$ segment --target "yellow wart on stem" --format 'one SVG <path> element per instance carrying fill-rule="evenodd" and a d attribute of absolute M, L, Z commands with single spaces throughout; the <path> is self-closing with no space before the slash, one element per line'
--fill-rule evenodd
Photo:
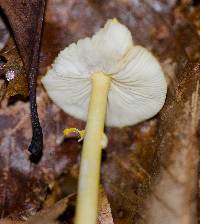
<path fill-rule="evenodd" d="M 85 130 L 80 130 L 76 128 L 66 128 L 65 130 L 64 128 L 63 134 L 66 136 L 70 135 L 71 133 L 75 133 L 79 135 L 78 143 L 79 142 L 80 142 L 84 139 L 85 135 Z M 103 149 L 107 147 L 108 141 L 108 139 L 105 133 L 103 133 L 102 140 L 101 142 L 102 146 Z"/>
<path fill-rule="evenodd" d="M 72 133 L 77 133 L 79 136 L 78 142 L 82 141 L 84 139 L 85 135 L 85 130 L 80 130 L 76 128 L 67 128 L 65 129 L 64 129 L 63 133 L 66 137 L 67 136 Z"/>

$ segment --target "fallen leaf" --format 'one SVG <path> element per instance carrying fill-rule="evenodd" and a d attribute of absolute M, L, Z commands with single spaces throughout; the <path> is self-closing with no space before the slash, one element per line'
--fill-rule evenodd
<path fill-rule="evenodd" d="M 26 221 L 18 220 L 13 219 L 15 218 L 8 218 L 0 220 L 0 224 L 24 224 L 42 224 L 46 223 L 51 224 L 57 224 L 61 222 L 61 219 L 59 222 L 59 217 L 64 214 L 62 213 L 67 213 L 67 210 L 70 203 L 73 204 L 73 209 L 74 211 L 75 198 L 76 200 L 75 194 L 72 194 L 60 200 L 52 206 L 44 209 L 38 212 L 33 215 L 28 217 L 23 216 L 23 219 L 26 219 Z M 114 224 L 112 217 L 111 210 L 106 194 L 102 187 L 100 188 L 99 199 L 99 208 L 98 223 L 101 224 Z M 66 217 L 66 214 L 65 214 L 62 219 L 64 221 Z M 71 220 L 75 219 L 71 216 Z"/>
<path fill-rule="evenodd" d="M 50 224 L 54 224 L 58 223 L 58 218 L 67 208 L 70 200 L 74 200 L 74 196 L 76 195 L 69 195 L 69 196 L 62 199 L 53 205 L 52 207 L 46 208 L 40 211 L 29 217 L 24 217 L 22 218 L 27 220 L 26 221 L 22 221 L 14 220 L 13 218 L 11 219 L 8 218 L 3 220 L 0 220 L 0 224 L 16 224 L 20 223 L 29 224 L 42 224 L 46 223 Z"/>
<path fill-rule="evenodd" d="M 24 64 L 26 72 L 28 76 L 29 89 L 29 93 L 31 108 L 31 112 L 32 130 L 33 132 L 31 144 L 29 147 L 29 151 L 33 154 L 33 161 L 37 161 L 42 156 L 43 140 L 42 129 L 41 129 L 38 117 L 36 99 L 36 78 L 38 71 L 39 50 L 42 25 L 45 4 L 45 0 L 31 0 L 26 2 L 19 0 L 11 0 L 3 1 L 5 0 L 0 0 L 0 5 L 8 19 L 11 27 Z"/>
<path fill-rule="evenodd" d="M 74 196 L 76 195 L 69 195 L 69 196 L 62 199 L 53 206 L 49 208 L 47 208 L 37 213 L 29 219 L 26 223 L 29 224 L 38 224 L 49 223 L 47 224 L 53 223 L 51 224 L 57 223 L 56 220 L 67 208 L 70 200 L 74 200 Z"/>
<path fill-rule="evenodd" d="M 114 224 L 111 211 L 110 205 L 108 201 L 108 199 L 106 193 L 102 187 L 100 189 L 99 204 L 99 208 L 98 223 L 101 224 Z"/>
<path fill-rule="evenodd" d="M 160 223 L 165 224 L 169 223 L 173 224 L 186 223 L 197 223 L 197 213 L 196 209 L 197 205 L 197 200 L 196 196 L 197 190 L 197 180 L 199 157 L 198 151 L 199 149 L 199 140 L 197 134 L 200 116 L 199 93 L 199 84 L 200 80 L 199 76 L 200 72 L 200 68 L 199 64 L 190 63 L 186 67 L 177 78 L 178 85 L 175 88 L 175 94 L 169 93 L 167 101 L 161 113 L 161 119 L 159 131 L 158 148 L 161 154 L 160 159 L 161 159 L 159 177 L 155 177 L 155 182 L 151 189 L 152 193 L 147 202 L 145 211 L 146 211 L 145 223 L 150 224 Z"/>

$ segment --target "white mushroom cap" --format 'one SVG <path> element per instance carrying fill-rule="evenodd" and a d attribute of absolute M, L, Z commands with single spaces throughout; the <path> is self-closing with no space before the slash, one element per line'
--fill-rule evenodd
<path fill-rule="evenodd" d="M 92 38 L 86 38 L 78 41 L 77 44 L 72 44 L 60 52 L 54 63 L 42 81 L 51 99 L 67 113 L 86 122 L 91 89 L 91 76 L 97 72 L 102 72 L 112 78 L 110 89 L 108 95 L 108 100 L 106 122 L 106 126 L 112 126 L 121 127 L 135 124 L 152 117 L 161 109 L 165 101 L 167 85 L 161 68 L 156 58 L 147 50 L 140 46 L 134 46 L 130 32 L 126 27 L 115 20 L 108 20 L 104 27 L 97 32 Z"/>

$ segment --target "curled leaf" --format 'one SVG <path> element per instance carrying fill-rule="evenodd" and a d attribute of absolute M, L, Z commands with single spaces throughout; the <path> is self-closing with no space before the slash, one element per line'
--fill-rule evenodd
<path fill-rule="evenodd" d="M 29 91 L 29 95 L 31 107 L 31 112 L 32 130 L 33 132 L 31 144 L 28 148 L 32 155 L 31 158 L 33 162 L 38 162 L 41 157 L 42 153 L 43 143 L 43 138 L 42 129 L 39 120 L 37 111 L 36 94 L 36 79 L 38 71 L 40 41 L 42 26 L 44 11 L 45 4 L 45 0 L 31 0 L 26 2 L 19 0 L 11 0 L 3 1 L 5 0 L 0 0 L 0 5 L 4 12 L 7 17 L 11 27 L 14 34 L 14 37 L 24 64 L 26 73 L 28 76 Z"/>

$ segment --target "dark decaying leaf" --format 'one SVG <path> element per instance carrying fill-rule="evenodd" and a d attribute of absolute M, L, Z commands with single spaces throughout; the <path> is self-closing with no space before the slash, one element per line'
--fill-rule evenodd
<path fill-rule="evenodd" d="M 33 135 L 31 144 L 29 147 L 29 151 L 34 155 L 40 157 L 42 152 L 43 142 L 42 130 L 40 125 L 37 112 L 36 97 L 36 78 L 38 71 L 38 66 L 39 50 L 41 33 L 43 18 L 45 4 L 45 0 L 32 0 L 28 1 L 16 0 L 6 0 L 8 1 L 1 0 L 0 5 L 8 19 L 12 29 L 18 47 L 25 66 L 25 69 L 28 76 L 29 89 L 29 93 L 31 108 L 31 115 Z"/>

